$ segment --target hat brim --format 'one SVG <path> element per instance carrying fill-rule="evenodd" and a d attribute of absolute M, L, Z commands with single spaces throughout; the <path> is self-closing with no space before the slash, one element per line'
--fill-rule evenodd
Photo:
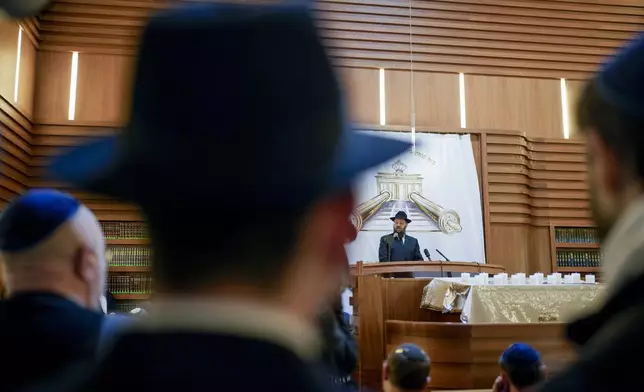
<path fill-rule="evenodd" d="M 98 139 L 83 145 L 72 147 L 53 159 L 47 168 L 48 175 L 56 180 L 67 183 L 84 190 L 102 193 L 117 197 L 125 197 L 124 190 L 129 182 L 122 176 L 135 175 L 124 170 L 124 162 L 119 149 L 119 137 L 115 135 Z"/>
<path fill-rule="evenodd" d="M 412 220 L 405 218 L 405 220 L 407 223 L 411 223 L 412 221 Z M 391 221 L 395 221 L 396 217 L 390 217 Z"/>
<path fill-rule="evenodd" d="M 341 139 L 340 148 L 335 163 L 336 171 L 334 174 L 334 183 L 336 187 L 345 187 L 350 186 L 357 176 L 366 170 L 386 162 L 403 153 L 411 147 L 411 143 L 405 141 L 382 137 L 354 131 L 345 131 Z"/>
<path fill-rule="evenodd" d="M 84 190 L 102 193 L 107 195 L 126 199 L 130 199 L 133 192 L 131 188 L 137 185 L 137 170 L 137 165 L 131 164 L 138 159 L 129 155 L 121 149 L 118 136 L 111 136 L 96 140 L 87 144 L 71 148 L 53 160 L 48 167 L 49 173 L 54 179 L 68 183 Z M 399 155 L 411 147 L 411 143 L 399 140 L 370 135 L 364 133 L 352 131 L 345 131 L 342 136 L 338 152 L 334 164 L 330 191 L 350 187 L 357 176 L 368 169 L 383 163 Z"/>

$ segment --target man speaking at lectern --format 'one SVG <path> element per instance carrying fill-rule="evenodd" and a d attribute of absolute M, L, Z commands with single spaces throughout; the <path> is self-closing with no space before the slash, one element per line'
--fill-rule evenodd
<path fill-rule="evenodd" d="M 407 214 L 403 211 L 398 211 L 395 216 L 390 218 L 394 222 L 393 233 L 381 237 L 379 248 L 379 262 L 402 261 L 419 261 L 423 260 L 417 239 L 406 234 L 406 229 L 411 220 L 407 218 Z"/>

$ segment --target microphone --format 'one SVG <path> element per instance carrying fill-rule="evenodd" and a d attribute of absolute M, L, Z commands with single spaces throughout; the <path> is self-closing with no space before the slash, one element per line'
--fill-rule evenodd
<path fill-rule="evenodd" d="M 424 249 L 424 253 L 428 260 L 429 261 L 431 261 L 430 253 L 429 253 L 428 249 Z"/>
<path fill-rule="evenodd" d="M 435 249 L 437 253 L 438 253 L 447 261 L 451 261 L 441 252 L 439 251 L 441 250 Z"/>

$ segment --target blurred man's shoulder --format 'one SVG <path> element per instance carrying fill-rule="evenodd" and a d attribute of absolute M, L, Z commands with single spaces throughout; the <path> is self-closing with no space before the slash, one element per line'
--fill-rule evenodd
<path fill-rule="evenodd" d="M 578 359 L 567 368 L 544 384 L 538 391 L 553 392 L 564 391 L 568 392 L 581 391 L 587 392 L 625 389 L 640 390 L 642 384 L 640 371 L 637 362 L 633 362 L 633 358 L 637 358 L 644 350 L 644 339 L 641 339 L 641 332 L 644 328 L 644 303 L 629 307 L 629 309 L 616 314 L 605 322 L 579 351 Z"/>

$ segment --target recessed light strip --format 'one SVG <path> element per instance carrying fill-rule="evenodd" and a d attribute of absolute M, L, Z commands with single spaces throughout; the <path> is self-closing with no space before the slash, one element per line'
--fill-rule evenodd
<path fill-rule="evenodd" d="M 75 118 L 75 111 L 77 88 L 78 68 L 79 52 L 72 52 L 72 57 L 71 72 L 69 94 L 69 99 L 68 120 L 73 121 Z"/>
<path fill-rule="evenodd" d="M 560 82 L 561 101 L 562 109 L 563 135 L 565 139 L 570 139 L 570 132 L 569 111 L 567 89 L 566 79 L 562 78 L 561 77 Z"/>
<path fill-rule="evenodd" d="M 382 67 L 379 70 L 379 95 L 380 117 L 380 125 L 386 125 L 386 97 L 385 92 L 386 94 L 385 87 L 385 71 Z"/>
<path fill-rule="evenodd" d="M 462 128 L 466 128 L 466 115 L 465 92 L 465 82 L 463 73 L 459 73 L 459 92 L 460 126 Z"/>
<path fill-rule="evenodd" d="M 19 27 L 17 47 L 15 76 L 14 87 L 14 94 L 13 99 L 14 103 L 18 103 L 19 92 L 20 76 L 21 58 L 22 38 L 23 32 L 22 27 Z"/>

